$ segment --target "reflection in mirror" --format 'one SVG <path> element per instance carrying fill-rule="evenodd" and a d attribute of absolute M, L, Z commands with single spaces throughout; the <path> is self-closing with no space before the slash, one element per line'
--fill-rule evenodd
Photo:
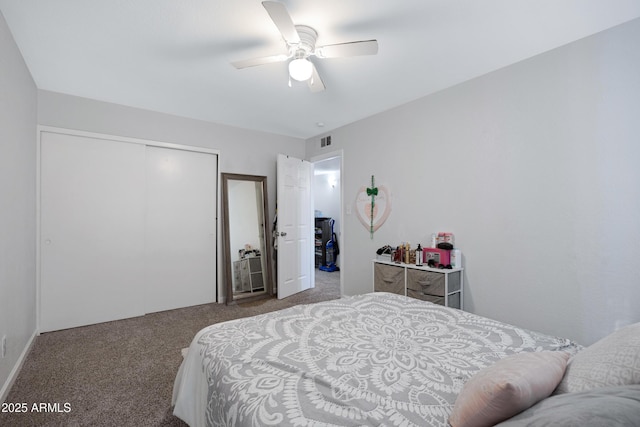
<path fill-rule="evenodd" d="M 267 296 L 271 294 L 270 254 L 268 244 L 270 240 L 268 235 L 269 229 L 267 225 L 267 208 L 266 177 L 261 176 L 232 174 L 222 173 L 223 193 L 223 212 L 225 268 L 227 288 L 227 304 L 238 301 Z"/>

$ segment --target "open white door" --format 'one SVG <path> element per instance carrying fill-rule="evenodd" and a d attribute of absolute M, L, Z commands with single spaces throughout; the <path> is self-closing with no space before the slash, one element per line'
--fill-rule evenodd
<path fill-rule="evenodd" d="M 276 236 L 278 240 L 277 263 L 277 290 L 278 300 L 308 289 L 314 286 L 314 226 L 313 203 L 311 188 L 313 172 L 313 166 L 310 162 L 279 154 L 277 162 L 277 203 L 278 215 Z"/>

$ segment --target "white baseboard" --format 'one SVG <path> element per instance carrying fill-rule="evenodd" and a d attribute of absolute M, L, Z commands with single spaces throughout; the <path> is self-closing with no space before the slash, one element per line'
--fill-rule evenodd
<path fill-rule="evenodd" d="M 10 373 L 8 378 L 0 390 L 0 402 L 5 402 L 11 388 L 15 382 L 21 370 L 25 360 L 31 349 L 35 340 L 35 337 L 39 334 L 35 330 L 22 352 L 14 367 Z"/>

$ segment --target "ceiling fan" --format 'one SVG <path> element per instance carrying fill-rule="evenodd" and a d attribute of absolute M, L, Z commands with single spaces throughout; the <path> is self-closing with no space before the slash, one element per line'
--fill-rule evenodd
<path fill-rule="evenodd" d="M 282 62 L 292 59 L 289 63 L 289 77 L 299 81 L 307 81 L 308 85 L 312 92 L 319 92 L 325 90 L 325 85 L 320 77 L 314 64 L 308 59 L 312 56 L 319 58 L 329 58 L 348 57 L 364 55 L 375 55 L 378 50 L 377 40 L 358 41 L 320 46 L 316 46 L 317 32 L 312 27 L 301 25 L 295 25 L 284 4 L 276 1 L 262 1 L 263 6 L 282 35 L 288 49 L 288 54 L 276 55 L 232 62 L 232 65 L 238 69 L 278 62 Z"/>

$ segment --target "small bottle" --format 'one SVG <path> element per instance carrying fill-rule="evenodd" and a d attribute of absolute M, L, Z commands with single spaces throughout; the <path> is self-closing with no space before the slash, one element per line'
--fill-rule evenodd
<path fill-rule="evenodd" d="M 411 263 L 410 262 L 410 244 L 411 243 L 407 242 L 405 250 L 405 258 L 404 262 L 407 264 Z"/>
<path fill-rule="evenodd" d="M 437 237 L 435 233 L 432 233 L 431 238 L 431 248 L 436 248 L 437 244 Z"/>
<path fill-rule="evenodd" d="M 415 265 L 418 266 L 422 266 L 423 264 L 423 252 L 420 244 L 418 244 L 415 254 L 416 262 L 415 260 Z"/>
<path fill-rule="evenodd" d="M 450 251 L 451 260 L 450 258 L 451 266 L 454 268 L 462 268 L 462 260 L 461 251 L 458 249 L 454 249 Z"/>

